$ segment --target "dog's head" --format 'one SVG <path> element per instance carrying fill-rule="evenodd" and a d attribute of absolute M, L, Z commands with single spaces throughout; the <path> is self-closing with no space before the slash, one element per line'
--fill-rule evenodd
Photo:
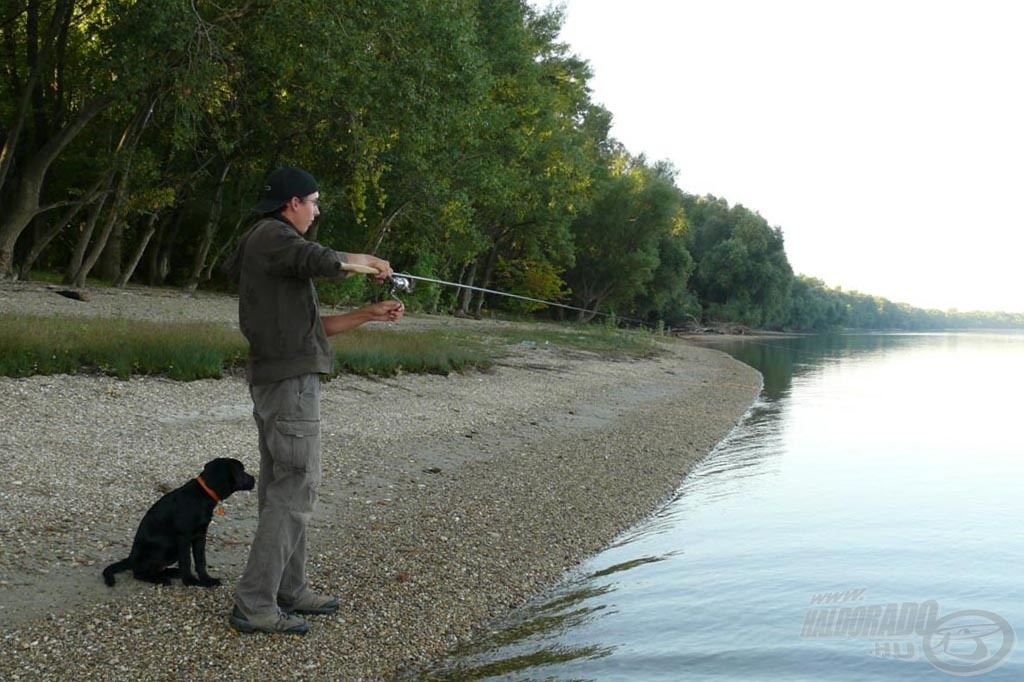
<path fill-rule="evenodd" d="M 216 492 L 220 499 L 225 499 L 235 492 L 242 490 L 252 490 L 255 486 L 255 478 L 245 471 L 243 463 L 237 459 L 229 458 L 217 458 L 206 463 L 202 473 L 202 478 L 211 489 Z"/>

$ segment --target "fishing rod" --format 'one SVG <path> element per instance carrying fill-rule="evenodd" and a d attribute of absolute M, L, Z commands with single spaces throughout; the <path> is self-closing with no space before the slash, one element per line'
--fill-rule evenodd
<path fill-rule="evenodd" d="M 417 281 L 469 290 L 477 292 L 521 300 L 574 311 L 607 317 L 614 317 L 639 324 L 643 324 L 641 320 L 617 316 L 613 314 L 525 296 L 476 286 L 402 273 L 394 273 L 384 281 L 391 289 L 392 298 L 398 298 L 395 292 L 412 293 L 414 287 L 413 282 Z M 376 276 L 380 274 L 378 270 L 371 266 L 343 263 L 341 268 L 345 271 Z"/>

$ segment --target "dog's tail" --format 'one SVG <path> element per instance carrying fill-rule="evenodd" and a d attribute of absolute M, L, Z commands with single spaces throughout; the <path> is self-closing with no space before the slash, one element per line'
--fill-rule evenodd
<path fill-rule="evenodd" d="M 114 576 L 117 573 L 127 570 L 130 566 L 130 562 L 128 558 L 122 560 L 109 565 L 104 569 L 102 573 L 104 581 L 107 586 L 114 586 L 116 582 Z"/>

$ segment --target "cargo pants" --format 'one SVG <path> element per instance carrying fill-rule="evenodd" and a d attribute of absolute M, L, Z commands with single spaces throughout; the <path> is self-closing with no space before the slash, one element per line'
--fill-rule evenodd
<path fill-rule="evenodd" d="M 306 576 L 307 548 L 307 530 L 313 513 L 322 476 L 321 465 L 320 374 L 305 374 L 270 384 L 250 386 L 254 418 L 257 424 L 261 459 L 258 486 L 259 521 L 245 570 L 237 585 L 234 600 L 243 613 L 251 616 L 277 612 L 279 599 L 293 603 L 308 587 Z"/>

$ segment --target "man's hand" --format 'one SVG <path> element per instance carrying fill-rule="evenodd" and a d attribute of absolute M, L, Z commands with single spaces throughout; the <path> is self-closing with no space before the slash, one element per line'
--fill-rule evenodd
<path fill-rule="evenodd" d="M 397 322 L 404 316 L 405 308 L 402 302 L 395 300 L 387 300 L 342 314 L 327 316 L 321 318 L 326 335 L 330 336 L 356 328 L 368 322 Z"/>
<path fill-rule="evenodd" d="M 385 300 L 362 309 L 371 317 L 371 321 L 388 322 L 396 322 L 402 319 L 406 308 L 402 302 L 395 300 Z"/>
<path fill-rule="evenodd" d="M 383 282 L 389 278 L 393 273 L 390 263 L 387 261 L 368 254 L 359 254 L 345 253 L 346 261 L 352 264 L 369 266 L 375 268 L 379 273 L 373 276 L 376 281 Z"/>

